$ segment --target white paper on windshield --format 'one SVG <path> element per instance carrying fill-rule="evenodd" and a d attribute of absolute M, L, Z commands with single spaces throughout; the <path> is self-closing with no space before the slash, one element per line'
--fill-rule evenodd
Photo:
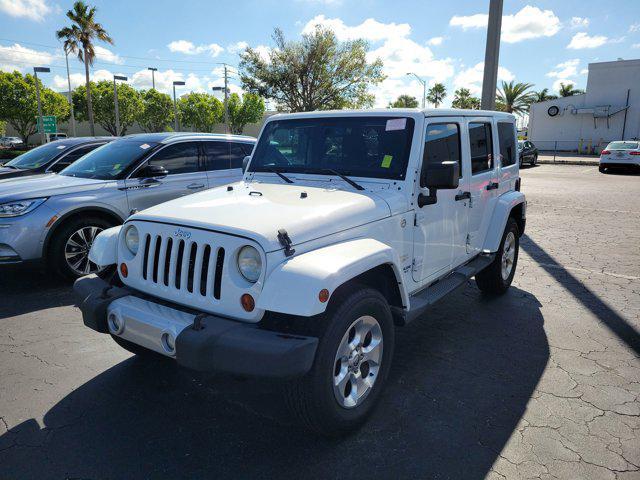
<path fill-rule="evenodd" d="M 391 119 L 387 120 L 385 130 L 388 131 L 404 130 L 406 126 L 406 118 L 400 118 L 396 119 Z"/>
<path fill-rule="evenodd" d="M 140 148 L 144 150 L 148 149 L 151 146 L 149 145 L 145 143 L 145 144 L 140 145 Z"/>
<path fill-rule="evenodd" d="M 57 149 L 62 149 L 67 148 L 63 145 L 59 145 L 61 146 L 57 146 Z"/>

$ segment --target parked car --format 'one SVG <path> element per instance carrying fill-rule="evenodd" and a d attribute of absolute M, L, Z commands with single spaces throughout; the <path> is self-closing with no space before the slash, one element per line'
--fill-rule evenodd
<path fill-rule="evenodd" d="M 96 149 L 57 174 L 42 175 L 17 181 L 13 180 L 0 182 L 0 264 L 45 260 L 56 271 L 69 279 L 100 270 L 88 257 L 88 252 L 97 234 L 103 230 L 122 223 L 132 211 L 142 210 L 157 204 L 202 190 L 236 181 L 242 177 L 241 166 L 243 157 L 250 152 L 255 142 L 254 138 L 228 135 L 162 133 L 127 136 Z"/>
<path fill-rule="evenodd" d="M 394 348 L 394 328 L 420 317 L 433 304 L 474 277 L 481 291 L 499 295 L 508 289 L 514 277 L 521 234 L 525 227 L 525 198 L 521 192 L 514 115 L 490 111 L 405 109 L 387 111 L 319 112 L 273 116 L 267 120 L 241 182 L 166 203 L 132 215 L 123 225 L 100 232 L 90 251 L 90 260 L 103 267 L 117 265 L 117 273 L 108 281 L 93 275 L 76 280 L 75 286 L 86 327 L 111 335 L 118 344 L 133 353 L 155 352 L 175 359 L 178 364 L 192 369 L 287 379 L 288 401 L 293 413 L 310 429 L 325 435 L 343 434 L 361 425 L 378 400 L 390 370 Z"/>
<path fill-rule="evenodd" d="M 52 142 L 40 146 L 26 152 L 0 166 L 0 180 L 18 177 L 22 177 L 47 173 L 55 173 L 59 172 L 89 152 L 113 140 L 116 137 L 77 137 Z"/>
<path fill-rule="evenodd" d="M 599 172 L 606 173 L 614 169 L 627 169 L 631 168 L 640 169 L 640 142 L 636 140 L 632 141 L 614 141 L 608 144 L 606 148 L 601 153 L 599 161 Z"/>
<path fill-rule="evenodd" d="M 528 163 L 533 166 L 537 164 L 538 154 L 538 150 L 532 142 L 528 140 L 518 140 L 519 160 L 519 165 L 522 167 L 524 163 Z"/>
<path fill-rule="evenodd" d="M 0 145 L 5 147 L 12 148 L 18 147 L 24 145 L 24 142 L 18 137 L 0 137 Z"/>

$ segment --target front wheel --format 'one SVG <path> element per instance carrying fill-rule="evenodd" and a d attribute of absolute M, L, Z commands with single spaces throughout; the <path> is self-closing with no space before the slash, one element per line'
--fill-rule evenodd
<path fill-rule="evenodd" d="M 287 385 L 287 403 L 291 411 L 306 428 L 325 436 L 338 436 L 346 434 L 360 426 L 372 411 L 378 400 L 388 376 L 394 349 L 394 328 L 390 308 L 385 298 L 376 290 L 364 286 L 346 293 L 337 292 L 325 316 L 325 329 L 320 338 L 315 360 L 311 371 L 304 377 Z"/>
<path fill-rule="evenodd" d="M 533 157 L 531 164 L 533 166 L 535 166 L 537 164 L 538 158 L 538 154 L 535 154 Z"/>
<path fill-rule="evenodd" d="M 481 291 L 491 294 L 501 294 L 505 292 L 511 284 L 514 277 L 518 258 L 519 248 L 519 230 L 516 221 L 511 217 L 509 217 L 501 242 L 500 246 L 492 263 L 487 267 L 475 276 L 476 284 Z"/>

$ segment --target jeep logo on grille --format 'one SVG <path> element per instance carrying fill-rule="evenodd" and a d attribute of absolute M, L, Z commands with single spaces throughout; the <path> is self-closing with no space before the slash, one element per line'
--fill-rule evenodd
<path fill-rule="evenodd" d="M 186 239 L 189 239 L 192 235 L 193 234 L 189 231 L 183 230 L 179 228 L 174 232 L 174 236 Z"/>

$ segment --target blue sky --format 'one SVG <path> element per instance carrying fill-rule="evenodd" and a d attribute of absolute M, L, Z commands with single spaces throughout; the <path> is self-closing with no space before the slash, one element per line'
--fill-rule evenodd
<path fill-rule="evenodd" d="M 233 2 L 185 0 L 181 2 L 153 0 L 96 0 L 97 16 L 115 40 L 115 45 L 102 45 L 92 73 L 96 79 L 111 78 L 113 73 L 126 75 L 137 88 L 150 88 L 151 78 L 146 66 L 157 67 L 156 87 L 167 92 L 173 80 L 184 79 L 188 84 L 182 91 L 205 91 L 222 83 L 221 61 L 237 67 L 241 47 L 249 45 L 267 53 L 272 44 L 271 36 L 274 27 L 280 27 L 290 39 L 295 39 L 318 23 L 331 26 L 341 39 L 363 38 L 369 41 L 371 57 L 383 58 L 388 79 L 374 90 L 377 106 L 384 106 L 404 92 L 421 98 L 421 85 L 405 73 L 413 71 L 432 83 L 439 81 L 445 84 L 449 93 L 444 105 L 449 105 L 456 87 L 467 87 L 475 93 L 480 92 L 484 54 L 488 1 L 374 0 L 237 0 Z M 579 88 L 586 87 L 586 69 L 589 62 L 640 58 L 640 0 L 525 1 L 505 0 L 500 58 L 499 78 L 534 83 L 536 90 L 547 87 L 554 91 L 560 82 L 572 82 Z M 43 76 L 43 82 L 58 90 L 66 90 L 64 58 L 55 38 L 55 31 L 66 24 L 65 12 L 72 6 L 73 1 L 25 0 L 0 0 L 0 69 L 30 71 L 34 65 L 51 66 L 52 72 Z M 83 64 L 71 58 L 72 84 L 83 82 Z M 237 76 L 232 75 L 232 90 L 240 91 Z"/>

